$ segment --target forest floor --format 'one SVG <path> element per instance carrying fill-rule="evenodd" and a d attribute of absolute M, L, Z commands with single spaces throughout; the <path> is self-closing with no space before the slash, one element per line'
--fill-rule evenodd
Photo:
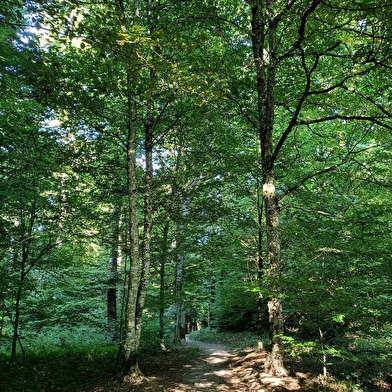
<path fill-rule="evenodd" d="M 144 380 L 132 385 L 121 383 L 115 380 L 102 380 L 90 389 L 85 389 L 84 392 L 229 392 L 256 392 L 293 391 L 301 389 L 298 381 L 292 378 L 282 378 L 272 377 L 263 372 L 265 353 L 257 353 L 251 348 L 240 351 L 234 351 L 222 345 L 204 342 L 187 340 L 187 350 L 180 350 L 140 361 L 140 368 L 145 376 Z"/>

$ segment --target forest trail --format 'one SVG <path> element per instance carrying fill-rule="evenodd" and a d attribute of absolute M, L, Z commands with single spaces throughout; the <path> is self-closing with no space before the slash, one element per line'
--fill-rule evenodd
<path fill-rule="evenodd" d="M 146 377 L 144 381 L 131 385 L 116 383 L 109 385 L 97 387 L 85 392 L 199 392 L 262 392 L 293 391 L 302 389 L 295 379 L 272 377 L 262 372 L 265 358 L 265 353 L 256 353 L 252 348 L 239 352 L 231 350 L 222 345 L 196 341 L 187 339 L 187 346 L 198 347 L 200 351 L 195 351 L 195 357 L 178 358 L 176 354 L 170 353 L 165 356 L 158 357 L 141 364 L 142 370 Z"/>
<path fill-rule="evenodd" d="M 266 353 L 256 353 L 251 348 L 240 353 L 229 349 L 222 345 L 190 340 L 187 340 L 188 345 L 197 347 L 201 349 L 203 353 L 203 357 L 201 361 L 192 368 L 188 374 L 189 380 L 193 379 L 194 383 L 193 388 L 187 389 L 174 389 L 169 392 L 191 391 L 198 392 L 226 391 L 247 392 L 264 392 L 277 390 L 288 391 L 299 390 L 301 386 L 293 379 L 272 377 L 263 373 L 263 369 Z"/>

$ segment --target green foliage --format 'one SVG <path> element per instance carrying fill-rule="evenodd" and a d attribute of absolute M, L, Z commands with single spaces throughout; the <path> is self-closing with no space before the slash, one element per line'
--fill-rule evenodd
<path fill-rule="evenodd" d="M 222 278 L 221 288 L 217 285 L 218 294 L 214 304 L 212 307 L 212 311 L 214 315 L 214 326 L 220 331 L 234 331 L 238 332 L 247 330 L 251 330 L 255 331 L 257 312 L 257 297 L 255 293 L 247 289 L 250 283 L 241 281 L 243 277 L 236 275 L 238 276 L 229 276 Z"/>
<path fill-rule="evenodd" d="M 0 342 L 8 354 L 12 336 L 20 338 L 28 357 L 18 358 L 14 367 L 4 368 L 10 390 L 44 389 L 41 379 L 53 380 L 55 388 L 72 374 L 71 364 L 92 377 L 101 364 L 115 363 L 111 347 L 101 357 L 94 347 L 107 345 L 106 299 L 108 284 L 107 266 L 113 247 L 112 209 L 120 207 L 119 242 L 123 258 L 118 270 L 121 279 L 127 269 L 129 246 L 125 144 L 128 130 L 127 72 L 131 70 L 138 113 L 138 177 L 144 169 L 143 136 L 150 113 L 154 120 L 154 186 L 151 285 L 144 315 L 141 352 L 154 356 L 159 348 L 157 314 L 162 304 L 159 295 L 159 268 L 162 260 L 166 268 L 165 300 L 166 342 L 170 344 L 174 298 L 174 261 L 179 251 L 185 253 L 184 294 L 185 307 L 200 323 L 221 331 L 241 331 L 255 328 L 258 294 L 269 295 L 266 264 L 262 282 L 257 281 L 256 261 L 259 249 L 266 260 L 266 225 L 259 221 L 261 174 L 258 139 L 259 129 L 250 28 L 249 2 L 165 2 L 125 2 L 122 11 L 113 2 L 6 2 L 0 5 Z M 317 373 L 321 368 L 320 357 L 327 354 L 330 374 L 360 384 L 390 377 L 391 251 L 391 101 L 390 76 L 391 10 L 386 1 L 292 2 L 290 8 L 274 1 L 278 37 L 273 144 L 280 147 L 274 164 L 280 208 L 281 257 L 279 287 L 286 317 L 301 315 L 296 326 L 283 337 L 287 351 Z M 202 331 L 195 333 L 200 339 L 234 339 L 234 345 L 248 342 L 244 334 L 224 335 Z M 12 380 L 19 371 L 26 386 L 14 385 Z M 162 236 L 167 219 L 170 223 L 165 244 Z M 171 244 L 181 230 L 181 242 L 172 248 Z M 140 5 L 140 16 L 135 16 L 135 3 Z M 138 192 L 144 191 L 140 175 Z M 29 23 L 38 30 L 22 26 Z M 318 6 L 307 14 L 310 5 Z"/>
<path fill-rule="evenodd" d="M 222 344 L 226 346 L 235 350 L 241 350 L 250 347 L 256 346 L 257 342 L 257 338 L 253 332 L 235 332 L 237 333 L 227 332 L 222 333 L 207 329 L 201 329 L 193 332 L 189 335 L 190 339 L 198 340 L 198 341 L 214 343 L 218 344 Z"/>
<path fill-rule="evenodd" d="M 46 390 L 60 390 L 67 386 L 67 389 L 78 390 L 88 386 L 101 377 L 111 377 L 116 371 L 118 348 L 111 346 L 94 346 L 90 340 L 88 345 L 79 346 L 75 345 L 69 345 L 65 348 L 61 349 L 52 347 L 40 350 L 32 354 L 25 358 L 19 356 L 13 361 L 6 357 L 0 356 L 0 369 L 2 376 L 0 383 L 1 390 L 5 392 L 16 392 L 23 391 L 40 392 Z"/>
<path fill-rule="evenodd" d="M 371 335 L 363 334 L 347 337 L 344 339 L 337 339 L 326 345 L 321 345 L 320 342 L 303 340 L 291 337 L 285 339 L 285 346 L 287 350 L 293 358 L 300 358 L 300 361 L 293 359 L 288 361 L 294 371 L 308 371 L 315 375 L 322 373 L 323 361 L 324 355 L 326 360 L 328 373 L 329 376 L 341 381 L 349 380 L 354 383 L 361 386 L 366 390 L 377 390 L 375 386 L 381 380 L 388 380 L 390 372 L 390 349 L 391 345 L 390 324 L 381 330 L 379 329 L 372 331 Z"/>

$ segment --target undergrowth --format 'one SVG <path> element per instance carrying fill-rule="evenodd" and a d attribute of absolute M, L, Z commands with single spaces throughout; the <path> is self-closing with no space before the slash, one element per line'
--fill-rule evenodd
<path fill-rule="evenodd" d="M 24 357 L 20 349 L 14 361 L 10 356 L 9 342 L 5 342 L 0 348 L 0 392 L 44 392 L 48 391 L 75 392 L 109 379 L 117 378 L 120 366 L 119 347 L 117 343 L 111 342 L 109 336 L 101 331 L 87 328 L 78 328 L 62 329 L 55 327 L 47 328 L 44 332 L 27 334 L 23 338 Z M 139 356 L 141 362 L 148 363 L 152 361 L 161 354 L 157 332 L 147 328 L 143 331 L 140 345 Z M 174 352 L 180 358 L 192 357 L 195 353 L 189 348 L 185 350 L 177 350 L 170 345 L 166 347 Z"/>
<path fill-rule="evenodd" d="M 72 341 L 72 334 L 64 332 L 56 338 L 40 336 L 36 343 L 26 341 L 26 357 L 19 354 L 13 362 L 8 351 L 0 352 L 0 392 L 43 392 L 50 391 L 75 392 L 114 378 L 119 374 L 118 344 L 109 344 L 107 339 L 101 336 L 86 335 L 84 342 L 78 336 Z M 319 355 L 315 355 L 311 352 L 302 352 L 298 355 L 290 356 L 288 351 L 286 364 L 292 376 L 301 379 L 303 390 L 310 391 L 339 392 L 376 392 L 390 390 L 390 385 L 386 381 L 385 375 L 390 375 L 390 356 L 381 358 L 378 362 L 374 360 L 369 349 L 370 342 L 366 344 L 366 351 L 361 350 L 364 343 L 360 341 L 355 348 L 357 352 L 352 349 L 360 361 L 355 362 L 342 358 L 329 368 L 330 374 L 326 380 L 320 377 L 321 364 Z M 169 347 L 170 355 L 161 353 L 156 332 L 146 329 L 141 342 L 140 358 L 144 369 L 154 369 L 154 365 L 162 367 L 162 356 L 166 356 L 163 363 L 175 368 L 177 364 L 184 363 L 197 357 L 197 348 L 189 346 Z M 201 330 L 190 333 L 190 338 L 194 340 L 222 344 L 232 349 L 240 351 L 257 345 L 257 338 L 255 332 L 229 332 L 219 333 L 209 330 Z M 371 346 L 378 356 L 386 350 Z M 380 372 L 377 378 L 373 376 L 376 365 Z"/>
<path fill-rule="evenodd" d="M 213 343 L 218 343 L 223 344 L 228 347 L 235 350 L 241 350 L 250 347 L 256 346 L 257 342 L 257 335 L 253 332 L 218 332 L 213 331 L 215 330 L 203 329 L 205 330 L 194 331 L 189 334 L 190 338 L 196 340 Z"/>
<path fill-rule="evenodd" d="M 365 351 L 361 352 L 360 356 L 356 353 L 356 361 L 341 358 L 333 367 L 328 369 L 331 373 L 325 378 L 319 374 L 322 372 L 322 364 L 319 353 L 317 355 L 306 349 L 307 345 L 302 345 L 304 348 L 300 355 L 290 356 L 291 346 L 286 355 L 286 366 L 291 376 L 300 379 L 304 390 L 311 392 L 321 391 L 326 392 L 383 392 L 391 390 L 391 384 L 386 380 L 392 376 L 392 364 L 381 356 L 388 347 L 383 348 L 377 347 L 377 361 L 371 355 L 368 341 Z M 256 347 L 257 339 L 254 332 L 215 332 L 214 330 L 204 329 L 205 330 L 195 331 L 190 334 L 190 339 L 213 343 L 219 343 L 236 350 L 242 350 L 248 347 Z M 376 372 L 374 368 L 376 366 L 379 372 L 375 378 Z M 373 363 L 369 362 L 372 358 Z"/>
<path fill-rule="evenodd" d="M 13 360 L 3 354 L 0 358 L 0 374 L 2 375 L 0 383 L 0 392 L 32 392 L 55 391 L 75 391 L 82 387 L 101 378 L 109 377 L 117 370 L 117 356 L 118 350 L 117 346 L 98 347 L 84 346 L 75 346 L 71 347 L 43 349 L 29 354 L 24 357 L 20 354 Z"/>

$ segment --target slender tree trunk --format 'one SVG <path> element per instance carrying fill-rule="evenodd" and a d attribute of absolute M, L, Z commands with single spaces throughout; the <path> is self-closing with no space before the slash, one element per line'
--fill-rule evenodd
<path fill-rule="evenodd" d="M 262 293 L 264 282 L 263 283 L 264 273 L 264 267 L 262 250 L 263 232 L 262 226 L 263 210 L 263 200 L 260 194 L 260 187 L 258 183 L 257 194 L 257 202 L 258 224 L 257 258 L 256 262 L 257 276 L 259 288 L 259 294 L 257 304 L 258 311 L 257 322 L 258 341 L 257 350 L 258 352 L 262 352 L 264 350 L 263 337 L 263 321 L 265 313 L 265 301 Z"/>
<path fill-rule="evenodd" d="M 159 271 L 160 279 L 160 287 L 159 296 L 160 300 L 159 315 L 159 337 L 160 347 L 162 351 L 166 351 L 165 341 L 164 326 L 165 303 L 165 262 L 163 259 L 160 264 L 160 273 Z"/>
<path fill-rule="evenodd" d="M 185 313 L 184 298 L 183 294 L 184 290 L 184 266 L 185 256 L 182 250 L 177 254 L 176 261 L 175 289 L 176 297 L 176 309 L 175 332 L 175 338 L 174 340 L 175 344 L 186 344 L 185 335 Z"/>
<path fill-rule="evenodd" d="M 140 328 L 139 320 L 136 316 L 138 313 L 137 302 L 139 290 L 139 277 L 140 255 L 139 240 L 138 201 L 136 161 L 137 133 L 137 107 L 134 80 L 132 76 L 132 69 L 127 69 L 127 128 L 128 128 L 126 149 L 127 151 L 127 170 L 128 192 L 129 223 L 130 255 L 130 264 L 127 279 L 128 286 L 127 287 L 125 318 L 124 335 L 122 345 L 122 353 L 123 357 L 122 372 L 124 381 L 133 381 L 138 378 L 143 377 L 138 365 L 137 354 L 139 348 L 141 331 Z"/>
<path fill-rule="evenodd" d="M 118 268 L 121 263 L 122 254 L 121 241 L 121 227 L 122 223 L 121 218 L 121 210 L 119 206 L 115 206 L 112 215 L 112 239 L 111 248 L 112 246 L 111 256 L 109 260 L 109 271 L 107 297 L 107 306 L 108 326 L 112 341 L 118 341 L 117 312 L 117 292 L 118 272 Z"/>
<path fill-rule="evenodd" d="M 283 363 L 283 349 L 281 337 L 283 333 L 283 316 L 279 288 L 280 247 L 279 226 L 279 212 L 278 199 L 276 193 L 274 169 L 275 160 L 272 141 L 274 120 L 274 101 L 275 95 L 274 91 L 277 62 L 276 30 L 279 19 L 273 15 L 273 1 L 254 0 L 249 2 L 251 7 L 252 43 L 256 72 L 256 80 L 258 99 L 259 134 L 261 157 L 261 164 L 263 179 L 263 198 L 265 209 L 267 248 L 267 270 L 269 286 L 268 310 L 269 314 L 269 351 L 266 363 L 266 371 L 272 374 L 281 375 L 288 375 Z"/>
<path fill-rule="evenodd" d="M 11 354 L 11 358 L 14 360 L 16 357 L 17 351 L 17 347 L 19 340 L 19 326 L 20 312 L 20 308 L 22 292 L 22 286 L 23 282 L 22 279 L 19 283 L 19 285 L 16 296 L 15 301 L 15 315 L 13 323 L 13 332 L 12 341 Z M 21 276 L 23 273 L 22 271 Z"/>
<path fill-rule="evenodd" d="M 153 169 L 153 104 L 151 100 L 147 103 L 145 130 L 145 157 L 146 161 L 145 174 L 144 206 L 143 213 L 144 217 L 143 234 L 143 240 L 141 252 L 141 264 L 140 260 L 139 234 L 138 213 L 138 199 L 136 166 L 137 128 L 137 107 L 132 70 L 129 69 L 127 77 L 128 95 L 128 128 L 127 151 L 128 197 L 129 202 L 130 264 L 128 279 L 128 290 L 126 306 L 125 336 L 123 342 L 123 359 L 122 372 L 124 381 L 131 382 L 143 376 L 139 368 L 137 356 L 141 337 L 141 325 L 143 309 L 147 292 L 149 278 L 152 223 L 152 191 Z"/>
<path fill-rule="evenodd" d="M 137 301 L 137 311 L 136 316 L 139 327 L 141 323 L 142 313 L 145 302 L 149 280 L 150 273 L 151 251 L 152 221 L 152 207 L 153 179 L 153 131 L 154 127 L 153 120 L 153 103 L 151 99 L 147 104 L 147 113 L 145 127 L 145 157 L 146 161 L 145 172 L 145 178 L 144 183 L 145 187 L 143 199 L 144 199 L 144 207 L 143 212 L 144 217 L 143 234 L 142 257 L 142 266 Z"/>
<path fill-rule="evenodd" d="M 23 205 L 21 206 L 20 215 L 20 242 L 22 250 L 21 255 L 21 260 L 19 278 L 15 301 L 15 316 L 13 322 L 13 334 L 11 352 L 11 357 L 15 359 L 17 351 L 18 342 L 24 355 L 24 350 L 19 337 L 19 325 L 21 309 L 21 303 L 24 283 L 27 275 L 36 262 L 31 261 L 31 265 L 28 265 L 30 257 L 30 247 L 36 215 L 36 202 L 33 202 L 29 212 L 29 218 L 26 217 L 23 209 Z M 14 261 L 17 263 L 16 255 Z"/>
<path fill-rule="evenodd" d="M 127 52 L 126 77 L 127 110 L 126 114 L 127 124 L 127 141 L 126 146 L 129 220 L 129 249 L 130 263 L 127 278 L 125 316 L 122 343 L 122 371 L 123 381 L 132 382 L 143 377 L 138 364 L 138 351 L 140 343 L 142 313 L 146 295 L 149 276 L 151 229 L 151 215 L 152 207 L 151 203 L 152 181 L 152 129 L 150 125 L 145 127 L 146 134 L 145 139 L 146 168 L 145 173 L 144 216 L 143 244 L 141 250 L 139 243 L 139 227 L 136 153 L 137 145 L 137 106 L 136 75 L 138 68 L 135 64 L 137 55 Z M 129 19 L 126 14 L 123 0 L 117 0 L 116 5 L 121 18 L 122 29 L 126 30 Z M 139 1 L 133 1 L 134 17 L 140 18 Z M 134 64 L 130 61 L 134 55 Z"/>
<path fill-rule="evenodd" d="M 5 317 L 5 305 L 3 299 L 2 301 L 1 310 L 0 327 L 0 337 L 3 333 L 3 329 Z"/>
<path fill-rule="evenodd" d="M 177 248 L 175 279 L 176 310 L 175 331 L 174 343 L 179 344 L 186 344 L 185 327 L 185 315 L 184 292 L 184 268 L 185 260 L 184 241 L 185 239 L 183 234 L 184 226 L 182 223 L 177 226 L 177 232 L 174 244 Z M 189 196 L 184 202 L 182 206 L 181 216 L 184 218 L 188 213 L 188 209 L 192 199 Z M 198 184 L 198 179 L 195 177 L 189 185 L 190 189 L 194 188 Z"/>
<path fill-rule="evenodd" d="M 162 254 L 160 264 L 160 273 L 159 271 L 160 279 L 159 302 L 159 334 L 160 346 L 163 351 L 167 351 L 165 344 L 164 327 L 165 302 L 165 265 L 167 260 L 168 242 L 168 238 L 170 219 L 169 214 L 166 219 L 165 225 L 163 231 L 163 235 Z"/>

